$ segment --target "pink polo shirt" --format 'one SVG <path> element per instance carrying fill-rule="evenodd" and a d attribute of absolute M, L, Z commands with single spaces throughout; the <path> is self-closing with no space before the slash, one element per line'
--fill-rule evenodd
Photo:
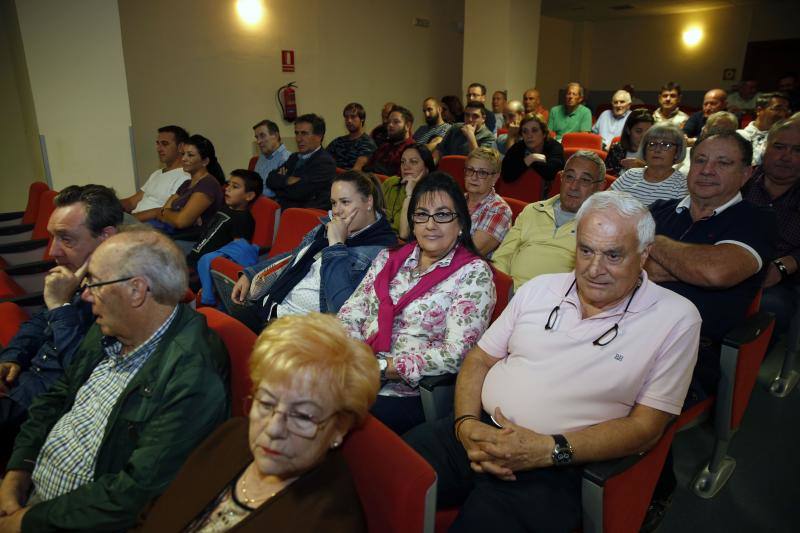
<path fill-rule="evenodd" d="M 490 355 L 500 359 L 488 372 L 482 390 L 483 408 L 492 415 L 498 405 L 506 417 L 522 426 L 544 434 L 562 433 L 579 430 L 608 420 L 627 416 L 637 403 L 676 415 L 680 413 L 696 361 L 701 321 L 698 311 L 690 301 L 649 281 L 643 271 L 643 280 L 620 324 L 617 337 L 605 346 L 596 346 L 591 343 L 621 318 L 628 299 L 590 318 L 582 319 L 576 287 L 561 301 L 576 275 L 572 272 L 537 276 L 523 285 L 500 316 L 478 342 L 478 346 Z M 544 327 L 553 308 L 560 303 L 558 322 L 554 329 L 546 331 Z"/>

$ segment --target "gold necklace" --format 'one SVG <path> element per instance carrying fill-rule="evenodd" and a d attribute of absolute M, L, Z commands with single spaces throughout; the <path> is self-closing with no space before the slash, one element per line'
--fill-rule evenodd
<path fill-rule="evenodd" d="M 272 493 L 262 497 L 250 498 L 247 493 L 247 476 L 249 472 L 249 467 L 245 474 L 241 478 L 241 487 L 242 499 L 244 504 L 250 506 L 256 506 L 256 507 L 260 504 L 273 497 L 277 494 L 277 491 L 272 492 Z"/>

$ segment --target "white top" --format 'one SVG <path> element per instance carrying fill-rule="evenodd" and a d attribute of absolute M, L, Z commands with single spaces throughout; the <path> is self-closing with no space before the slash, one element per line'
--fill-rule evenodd
<path fill-rule="evenodd" d="M 611 190 L 628 192 L 646 206 L 648 206 L 658 199 L 682 199 L 688 194 L 686 176 L 680 172 L 676 170 L 667 178 L 657 183 L 648 182 L 644 177 L 645 168 L 632 168 L 623 172 L 611 185 Z"/>
<path fill-rule="evenodd" d="M 501 359 L 490 369 L 483 384 L 482 397 L 483 408 L 492 415 L 498 405 L 505 416 L 515 423 L 542 434 L 558 434 L 579 430 L 609 420 L 628 416 L 636 403 L 676 415 L 680 413 L 692 376 L 698 349 L 701 319 L 696 307 L 687 299 L 648 280 L 644 271 L 643 282 L 623 316 L 628 297 L 614 307 L 584 320 L 575 287 L 564 297 L 575 277 L 574 273 L 549 274 L 536 277 L 522 286 L 501 315 L 478 342 L 478 346 L 491 356 Z M 604 346 L 593 345 L 593 341 L 619 321 L 618 337 Z M 560 304 L 555 329 L 544 330 L 551 311 Z"/>
<path fill-rule="evenodd" d="M 141 200 L 132 212 L 135 213 L 146 210 L 163 207 L 171 195 L 175 193 L 180 186 L 187 180 L 191 179 L 191 176 L 180 167 L 166 172 L 162 169 L 157 170 L 151 174 L 147 181 L 141 189 L 144 194 Z"/>
<path fill-rule="evenodd" d="M 769 130 L 761 130 L 756 127 L 755 121 L 751 121 L 744 129 L 737 130 L 737 133 L 751 142 L 753 151 L 752 165 L 756 166 L 761 164 L 766 146 L 767 136 Z"/>
<path fill-rule="evenodd" d="M 309 270 L 302 280 L 298 282 L 277 307 L 277 317 L 292 315 L 303 315 L 313 312 L 320 312 L 320 306 L 321 269 L 322 263 L 321 259 L 322 253 L 321 250 L 316 256 Z M 307 252 L 311 245 L 311 243 L 297 254 L 292 265 L 296 264 Z M 264 298 L 265 303 L 269 295 Z"/>
<path fill-rule="evenodd" d="M 607 149 L 611 144 L 612 139 L 621 135 L 625 123 L 631 111 L 629 109 L 623 116 L 618 118 L 614 115 L 612 110 L 606 110 L 601 113 L 591 131 L 602 136 L 604 145 Z"/>

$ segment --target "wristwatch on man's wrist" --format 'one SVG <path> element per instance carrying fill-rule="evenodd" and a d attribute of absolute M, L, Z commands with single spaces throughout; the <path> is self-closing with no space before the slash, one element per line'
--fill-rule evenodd
<path fill-rule="evenodd" d="M 773 260 L 773 263 L 778 270 L 781 276 L 781 279 L 784 280 L 790 275 L 788 269 L 779 257 Z"/>
<path fill-rule="evenodd" d="M 551 435 L 555 441 L 555 445 L 552 454 L 553 466 L 563 466 L 571 464 L 574 452 L 572 447 L 564 436 L 559 434 Z"/>

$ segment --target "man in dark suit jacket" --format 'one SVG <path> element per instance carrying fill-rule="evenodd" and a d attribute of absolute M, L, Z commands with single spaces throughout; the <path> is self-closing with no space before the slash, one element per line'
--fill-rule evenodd
<path fill-rule="evenodd" d="M 325 130 L 325 123 L 323 118 L 315 114 L 304 114 L 295 121 L 295 135 L 298 151 L 292 154 L 284 164 L 270 173 L 267 178 L 266 186 L 277 194 L 275 198 L 283 209 L 294 207 L 316 208 L 326 210 L 330 208 L 330 189 L 335 173 L 336 164 L 333 158 L 322 146 Z"/>

